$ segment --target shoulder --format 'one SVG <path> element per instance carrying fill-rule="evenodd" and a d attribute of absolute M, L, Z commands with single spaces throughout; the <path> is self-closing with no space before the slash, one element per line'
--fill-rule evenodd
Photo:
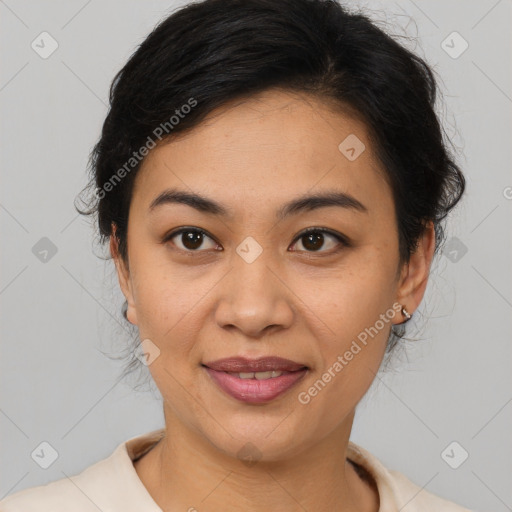
<path fill-rule="evenodd" d="M 429 512 L 433 511 L 440 512 L 472 512 L 471 510 L 439 496 L 429 492 L 413 482 L 400 472 L 386 468 L 382 462 L 374 455 L 360 446 L 350 441 L 347 456 L 363 468 L 374 482 L 378 490 L 380 501 L 380 510 L 399 510 L 403 512 Z"/>
<path fill-rule="evenodd" d="M 403 508 L 399 509 L 403 512 L 430 512 L 434 510 L 438 512 L 472 512 L 471 510 L 430 492 L 414 483 L 403 474 L 394 470 L 388 470 L 390 481 L 398 500 L 401 502 Z"/>
<path fill-rule="evenodd" d="M 70 512 L 98 512 L 98 510 L 108 510 L 101 507 L 106 495 L 102 490 L 107 485 L 117 488 L 119 479 L 116 470 L 122 451 L 123 445 L 119 445 L 111 455 L 88 467 L 81 472 L 72 476 L 53 481 L 44 485 L 39 485 L 13 493 L 0 501 L 0 512 Z"/>
<path fill-rule="evenodd" d="M 109 456 L 87 467 L 80 473 L 45 484 L 33 487 L 12 494 L 0 501 L 0 512 L 111 512 L 115 511 L 132 512 L 161 512 L 139 478 L 132 462 L 148 450 L 165 435 L 165 429 L 159 429 L 129 439 L 119 444 Z"/>
<path fill-rule="evenodd" d="M 95 510 L 83 501 L 84 495 L 80 496 L 78 489 L 68 480 L 64 478 L 47 484 L 33 487 L 17 492 L 0 501 L 0 512 L 63 512 L 69 509 L 70 504 L 73 504 L 73 509 L 78 512 L 84 511 Z"/>

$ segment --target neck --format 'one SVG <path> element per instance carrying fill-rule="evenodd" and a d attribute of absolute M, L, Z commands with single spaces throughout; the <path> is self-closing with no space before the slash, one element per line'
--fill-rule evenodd
<path fill-rule="evenodd" d="M 347 460 L 347 452 L 353 413 L 348 426 L 342 425 L 319 443 L 308 447 L 301 452 L 280 460 L 269 460 L 242 461 L 220 451 L 203 437 L 187 428 L 180 422 L 166 414 L 166 436 L 151 450 L 134 464 L 139 477 L 155 501 L 164 512 L 172 512 L 176 510 L 204 510 L 229 512 L 243 510 L 262 512 L 274 509 L 292 512 L 333 512 L 378 512 L 379 499 L 376 488 L 364 480 L 352 463 Z"/>

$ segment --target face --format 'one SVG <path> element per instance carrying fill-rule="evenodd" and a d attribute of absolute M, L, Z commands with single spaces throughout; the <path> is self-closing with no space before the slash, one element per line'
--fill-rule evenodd
<path fill-rule="evenodd" d="M 413 312 L 422 299 L 433 249 L 433 229 L 429 229 L 409 265 L 399 266 L 398 235 L 392 193 L 377 162 L 364 124 L 331 108 L 311 97 L 273 90 L 219 109 L 191 132 L 152 150 L 145 160 L 135 182 L 128 222 L 128 266 L 119 258 L 112 243 L 120 284 L 128 303 L 127 319 L 138 327 L 149 354 L 149 369 L 164 399 L 166 417 L 223 452 L 234 456 L 249 439 L 265 460 L 283 459 L 327 439 L 332 432 L 350 428 L 356 406 L 371 384 L 380 366 L 391 326 L 403 321 L 397 302 Z M 256 404 L 232 397 L 217 385 L 203 363 L 237 355 L 253 359 L 276 355 L 308 367 L 299 380 L 277 397 Z M 168 190 L 198 195 L 217 205 L 202 208 L 176 199 L 153 201 Z M 307 196 L 331 196 L 331 200 L 306 200 L 287 208 L 290 203 Z"/>

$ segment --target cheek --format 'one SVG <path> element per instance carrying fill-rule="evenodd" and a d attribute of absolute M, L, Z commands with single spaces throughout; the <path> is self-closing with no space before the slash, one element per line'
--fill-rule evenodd
<path fill-rule="evenodd" d="M 318 325 L 323 323 L 325 332 L 324 339 L 330 338 L 331 342 L 342 342 L 357 336 L 362 330 L 373 325 L 392 305 L 397 287 L 394 282 L 394 261 L 387 255 L 383 255 L 381 251 L 368 247 L 356 251 L 344 260 L 339 266 L 328 273 L 322 272 L 315 275 L 298 277 L 294 280 L 294 291 L 300 297 L 306 299 L 308 308 L 316 315 L 310 315 Z"/>
<path fill-rule="evenodd" d="M 159 348 L 167 366 L 174 368 L 193 349 L 197 335 L 204 327 L 208 295 L 218 284 L 219 276 L 210 270 L 173 265 L 161 257 L 156 258 L 148 251 L 147 255 L 140 255 L 137 266 L 134 261 L 133 269 L 137 272 L 132 274 L 135 304 L 137 312 L 138 326 L 141 340 L 150 338 Z"/>
<path fill-rule="evenodd" d="M 369 385 L 375 376 L 384 354 L 393 318 L 396 312 L 389 303 L 386 296 L 379 296 L 377 292 L 371 287 L 368 294 L 364 294 L 364 289 L 358 288 L 357 294 L 345 293 L 336 301 L 331 302 L 330 308 L 322 311 L 325 321 L 333 332 L 326 337 L 317 337 L 318 350 L 322 355 L 322 372 L 329 372 L 332 378 L 333 373 L 342 377 L 330 380 L 335 381 L 344 389 L 349 389 L 357 395 L 357 389 Z"/>
<path fill-rule="evenodd" d="M 323 372 L 331 372 L 325 378 L 334 384 L 330 385 L 334 393 L 346 390 L 358 397 L 360 389 L 364 392 L 374 378 L 382 360 L 393 321 L 396 321 L 397 309 L 393 307 L 395 290 L 392 258 L 384 259 L 379 251 L 370 248 L 356 255 L 341 268 L 311 288 L 312 280 L 301 280 L 303 289 L 296 291 L 298 295 L 310 297 L 307 302 L 308 310 L 316 314 L 308 313 L 310 329 L 318 345 L 317 349 L 321 359 L 318 371 Z"/>
<path fill-rule="evenodd" d="M 297 393 L 298 402 L 308 408 L 308 418 L 314 418 L 325 426 L 336 426 L 357 404 L 368 390 L 375 378 L 383 358 L 389 334 L 396 311 L 390 303 L 389 293 L 371 284 L 367 284 L 356 276 L 338 281 L 337 285 L 344 285 L 341 292 L 339 287 L 326 290 L 324 295 L 316 296 L 314 308 L 325 304 L 320 310 L 323 322 L 316 321 L 316 350 L 320 357 L 321 362 L 315 370 L 315 378 L 299 389 Z M 318 332 L 326 332 L 321 323 L 329 324 L 329 333 L 323 336 Z"/>
<path fill-rule="evenodd" d="M 164 258 L 165 252 L 159 247 L 153 246 L 149 243 L 131 247 L 133 252 L 130 256 L 131 268 L 131 276 L 134 293 L 134 300 L 139 321 L 139 328 L 157 332 L 166 324 L 170 326 L 186 314 L 187 303 L 194 297 L 193 285 L 187 277 L 185 272 L 181 272 L 176 268 L 172 268 L 168 261 Z"/>

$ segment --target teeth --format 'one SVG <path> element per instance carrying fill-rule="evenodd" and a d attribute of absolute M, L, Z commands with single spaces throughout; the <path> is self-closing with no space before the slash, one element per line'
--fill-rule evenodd
<path fill-rule="evenodd" d="M 242 379 L 251 379 L 264 380 L 277 377 L 284 373 L 281 371 L 268 371 L 264 372 L 250 372 L 230 373 L 237 376 Z"/>

